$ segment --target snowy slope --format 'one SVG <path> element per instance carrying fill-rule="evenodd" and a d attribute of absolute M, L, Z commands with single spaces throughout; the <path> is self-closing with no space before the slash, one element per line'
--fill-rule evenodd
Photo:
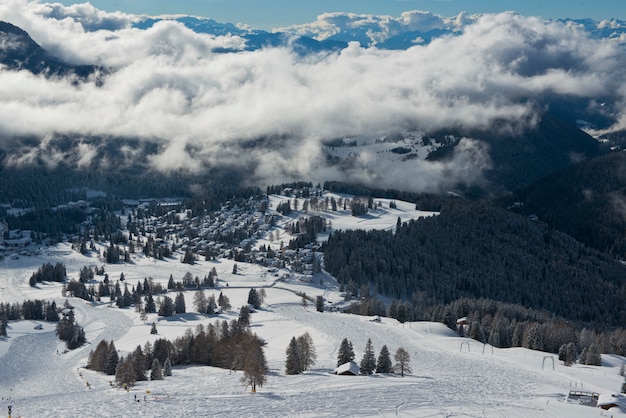
<path fill-rule="evenodd" d="M 578 366 L 566 367 L 555 361 L 554 371 L 550 360 L 544 361 L 545 353 L 520 348 L 496 349 L 457 336 L 441 324 L 424 322 L 400 324 L 384 317 L 381 322 L 371 322 L 370 318 L 332 312 L 316 313 L 314 305 L 303 308 L 295 290 L 311 296 L 322 295 L 330 302 L 341 301 L 336 282 L 326 276 L 321 286 L 317 276 L 305 282 L 297 274 L 283 282 L 262 266 L 238 263 L 238 275 L 232 275 L 233 260 L 201 261 L 191 267 L 174 260 L 156 261 L 136 255 L 130 264 L 106 265 L 108 276 L 116 279 L 122 271 L 130 284 L 149 276 L 165 285 L 170 273 L 178 281 L 186 272 L 203 276 L 214 266 L 218 272 L 220 288 L 206 291 L 217 295 L 221 291 L 229 297 L 233 307 L 230 312 L 212 317 L 190 313 L 166 319 L 150 314 L 145 324 L 133 309 L 121 309 L 70 298 L 77 311 L 76 317 L 87 333 L 88 345 L 68 353 L 55 337 L 53 325 L 45 324 L 37 331 L 33 320 L 10 323 L 9 338 L 0 341 L 0 412 L 11 404 L 14 416 L 31 417 L 64 416 L 137 416 L 141 417 L 192 416 L 411 416 L 585 417 L 602 415 L 600 410 L 564 401 L 571 389 L 610 393 L 619 391 L 623 378 L 617 374 L 624 359 L 605 355 L 602 367 Z M 128 393 L 110 385 L 110 377 L 84 369 L 89 351 L 102 339 L 114 340 L 122 355 L 147 342 L 164 336 L 172 338 L 197 325 L 236 318 L 239 306 L 245 305 L 249 287 L 265 288 L 267 296 L 262 308 L 251 316 L 252 330 L 266 341 L 265 352 L 270 370 L 267 383 L 254 394 L 239 384 L 240 373 L 209 367 L 178 367 L 163 381 L 141 382 Z M 33 290 L 28 285 L 28 276 L 45 261 L 65 263 L 70 277 L 76 277 L 81 266 L 101 263 L 97 258 L 82 256 L 62 244 L 44 250 L 41 255 L 0 260 L 0 302 L 16 301 L 32 298 L 53 298 L 62 304 L 60 284 L 43 284 Z M 377 355 L 383 345 L 387 345 L 392 355 L 401 345 L 410 353 L 412 373 L 403 378 L 395 375 L 354 376 L 332 376 L 340 340 L 352 340 L 358 362 L 370 337 Z M 306 332 L 312 336 L 318 357 L 315 366 L 303 375 L 287 376 L 284 371 L 285 351 L 290 339 Z M 398 216 L 404 220 L 417 215 L 411 205 L 398 202 L 398 209 L 380 209 L 380 214 L 367 220 L 337 214 L 333 222 L 336 229 L 366 226 L 370 228 L 393 227 Z M 187 311 L 192 311 L 193 292 L 186 292 Z M 149 335 L 152 321 L 157 322 L 159 335 Z M 622 411 L 609 411 L 612 416 L 626 416 Z M 281 197 L 272 197 L 272 205 Z"/>

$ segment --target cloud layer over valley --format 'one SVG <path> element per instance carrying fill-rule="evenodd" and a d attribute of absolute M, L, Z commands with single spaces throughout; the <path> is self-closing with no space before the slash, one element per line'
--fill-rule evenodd
<path fill-rule="evenodd" d="M 626 58 L 622 44 L 614 40 L 596 40 L 576 25 L 551 22 L 510 13 L 456 18 L 457 32 L 405 50 L 384 50 L 352 43 L 340 51 L 296 55 L 288 46 L 242 51 L 245 40 L 238 36 L 217 36 L 195 32 L 174 21 L 161 21 L 146 30 L 133 27 L 142 17 L 100 11 L 87 4 L 72 7 L 21 0 L 4 0 L 0 5 L 0 19 L 22 28 L 47 51 L 70 64 L 91 64 L 105 67 L 101 84 L 0 69 L 0 146 L 7 150 L 6 162 L 22 165 L 43 157 L 52 162 L 71 159 L 75 165 L 88 166 L 100 145 L 87 138 L 130 138 L 157 145 L 158 151 L 148 158 L 156 169 L 201 171 L 208 166 L 224 165 L 244 168 L 261 184 L 301 178 L 317 181 L 336 179 L 368 181 L 386 187 L 397 185 L 417 190 L 436 190 L 461 180 L 468 183 L 480 182 L 489 162 L 486 146 L 471 138 L 464 139 L 451 158 L 436 163 L 417 159 L 399 165 L 363 151 L 348 168 L 329 163 L 323 144 L 339 138 L 377 139 L 391 133 L 415 130 L 428 134 L 444 130 L 466 131 L 489 130 L 496 124 L 507 131 L 519 131 L 536 124 L 545 102 L 557 97 L 585 100 L 591 112 L 603 112 L 611 121 L 625 120 Z M 419 11 L 402 17 L 411 27 L 438 28 L 444 18 Z M 56 149 L 53 143 L 56 136 L 80 138 L 72 151 Z M 15 138 L 39 138 L 36 145 L 16 144 Z M 0 50 L 8 46 L 9 40 L 0 36 Z M 318 22 L 341 16 L 321 16 Z M 131 160 L 134 150 L 125 151 Z"/>

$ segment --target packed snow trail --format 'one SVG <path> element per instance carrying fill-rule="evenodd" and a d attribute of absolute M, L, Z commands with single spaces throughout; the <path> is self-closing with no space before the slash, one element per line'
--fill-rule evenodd
<path fill-rule="evenodd" d="M 83 403 L 86 408 L 91 404 L 99 403 L 96 393 L 99 389 L 90 384 L 94 390 L 89 389 L 83 370 L 77 367 L 84 365 L 87 355 L 101 339 L 116 340 L 126 334 L 132 323 L 128 316 L 116 310 L 103 307 L 95 307 L 87 305 L 80 299 L 69 299 L 70 303 L 74 306 L 78 323 L 85 328 L 95 325 L 95 330 L 87 333 L 88 343 L 78 349 L 66 352 L 64 346 L 58 339 L 54 331 L 34 333 L 17 337 L 12 340 L 9 349 L 0 362 L 0 393 L 3 405 L 11 404 L 15 412 L 13 416 L 48 416 L 56 414 L 57 409 L 64 409 L 57 403 L 64 398 L 68 405 Z M 69 408 L 63 415 L 75 415 Z M 106 389 L 103 384 L 99 390 Z"/>

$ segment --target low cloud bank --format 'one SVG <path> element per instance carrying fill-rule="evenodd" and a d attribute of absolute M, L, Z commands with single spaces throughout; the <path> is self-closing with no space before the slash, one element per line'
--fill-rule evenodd
<path fill-rule="evenodd" d="M 39 147 L 22 146 L 11 161 L 27 163 L 50 148 L 44 139 L 54 135 L 124 137 L 158 144 L 159 153 L 151 157 L 150 163 L 159 170 L 187 169 L 193 171 L 220 164 L 244 167 L 260 182 L 279 182 L 287 178 L 369 180 L 382 187 L 409 182 L 408 189 L 433 190 L 463 178 L 467 182 L 481 181 L 481 172 L 490 165 L 484 147 L 467 138 L 450 161 L 437 163 L 415 160 L 400 169 L 372 158 L 355 166 L 362 169 L 340 171 L 327 163 L 321 144 L 326 140 L 350 136 L 376 137 L 406 129 L 417 129 L 426 133 L 444 129 L 487 129 L 506 120 L 512 130 L 536 124 L 541 97 L 562 96 L 614 103 L 612 118 L 623 122 L 626 91 L 626 56 L 617 42 L 596 40 L 575 26 L 510 13 L 456 18 L 465 21 L 459 34 L 400 51 L 364 48 L 355 43 L 338 53 L 302 56 L 293 53 L 288 47 L 233 53 L 215 52 L 239 48 L 243 41 L 240 37 L 198 34 L 173 21 L 163 21 L 144 31 L 131 26 L 140 16 L 103 12 L 87 4 L 70 7 L 22 0 L 7 0 L 0 5 L 0 19 L 21 27 L 48 51 L 73 64 L 96 64 L 111 69 L 102 86 L 61 79 L 48 79 L 21 71 L 0 70 L 0 138 L 0 146 L 8 146 L 7 137 L 42 137 Z M 451 22 L 424 12 L 406 12 L 399 20 L 419 28 L 435 28 Z M 76 148 L 83 166 L 98 154 L 87 144 Z M 322 15 L 316 25 L 324 24 L 342 16 Z M 263 139 L 258 147 L 252 149 L 249 143 Z"/>

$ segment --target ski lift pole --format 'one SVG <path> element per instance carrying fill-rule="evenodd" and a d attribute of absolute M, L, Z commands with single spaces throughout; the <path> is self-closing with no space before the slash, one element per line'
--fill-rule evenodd
<path fill-rule="evenodd" d="M 8 405 L 8 418 L 11 418 L 12 410 L 12 406 L 10 405 Z"/>

